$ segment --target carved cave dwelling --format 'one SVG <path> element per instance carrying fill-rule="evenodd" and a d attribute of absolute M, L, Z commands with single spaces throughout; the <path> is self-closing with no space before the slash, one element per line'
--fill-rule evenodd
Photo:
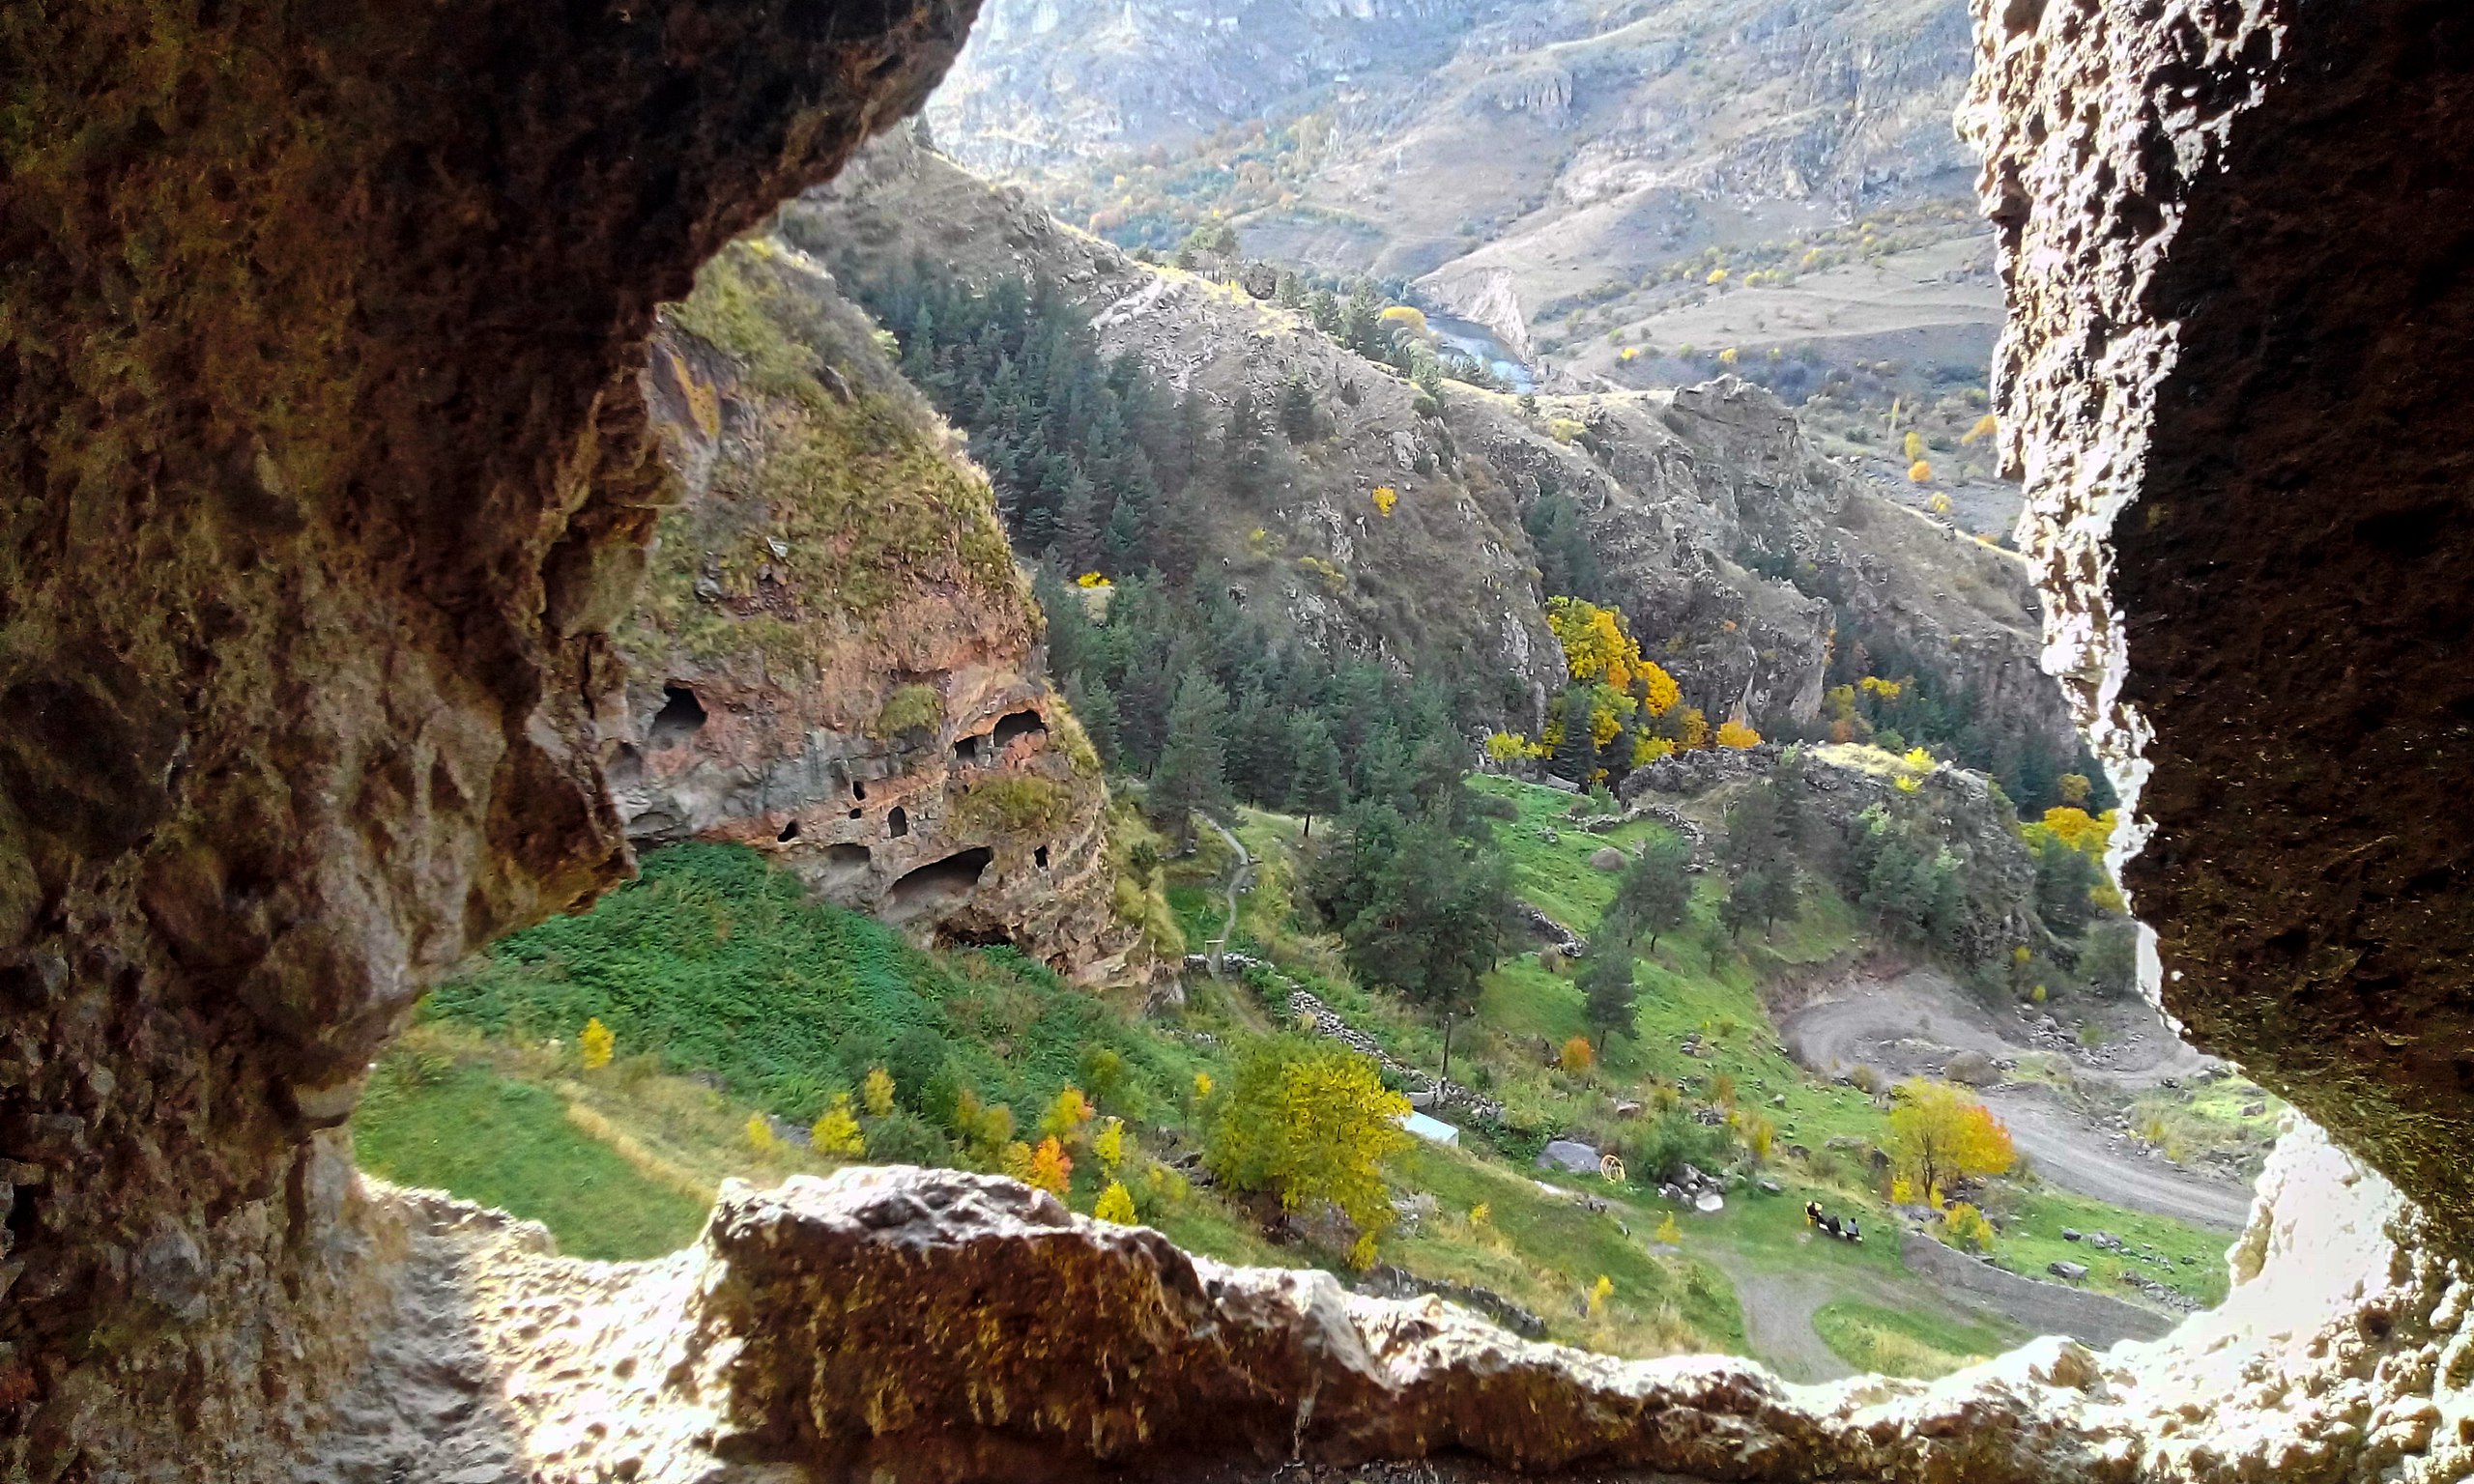
<path fill-rule="evenodd" d="M 618 632 L 681 475 L 659 455 L 644 379 L 656 315 L 723 244 L 917 105 L 964 39 L 969 5 L 643 0 L 630 6 L 89 4 L 8 9 L 0 348 L 10 495 L 0 574 L 0 1466 L 11 1479 L 1014 1479 L 1175 1468 L 1183 1477 L 1267 1478 L 1289 1457 L 1338 1466 L 1435 1456 L 1459 1478 L 1572 1468 L 1711 1478 L 2020 1481 L 2459 1479 L 2474 1469 L 2474 824 L 2460 806 L 2473 715 L 2463 385 L 2474 324 L 2474 14 L 2428 0 L 1978 0 L 1972 133 L 2012 311 L 1996 380 L 2049 591 L 2052 657 L 2150 831 L 2125 875 L 2162 948 L 2162 999 L 2200 1045 L 2235 1059 L 2316 1122 L 2274 1156 L 2226 1305 L 2160 1342 L 2099 1355 L 2052 1339 L 1933 1384 L 1874 1379 L 1794 1388 L 1734 1358 L 1621 1362 L 1519 1341 L 1435 1302 L 1365 1299 L 1317 1275 L 1223 1268 L 990 1178 L 880 1169 L 724 1196 L 702 1244 L 662 1261 L 604 1266 L 543 1255 L 533 1230 L 471 1206 L 359 1183 L 340 1130 L 368 1064 L 445 968 L 510 928 L 584 902 L 628 870 L 627 825 L 606 773 L 629 726 L 650 754 L 713 723 L 691 685 L 630 695 Z M 954 890 L 942 857 L 877 865 L 812 809 L 796 816 L 817 870 Z M 986 748 L 1037 699 L 988 697 Z"/>

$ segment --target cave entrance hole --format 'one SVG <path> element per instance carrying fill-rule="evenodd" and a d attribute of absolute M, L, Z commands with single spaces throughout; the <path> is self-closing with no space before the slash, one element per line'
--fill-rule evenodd
<path fill-rule="evenodd" d="M 992 850 L 983 846 L 968 849 L 918 868 L 899 878 L 885 896 L 883 911 L 886 918 L 899 922 L 961 903 L 970 896 L 992 861 Z"/>
<path fill-rule="evenodd" d="M 707 720 L 707 713 L 691 687 L 674 684 L 665 687 L 663 704 L 654 715 L 647 729 L 647 743 L 654 748 L 671 747 L 683 743 L 701 731 Z"/>

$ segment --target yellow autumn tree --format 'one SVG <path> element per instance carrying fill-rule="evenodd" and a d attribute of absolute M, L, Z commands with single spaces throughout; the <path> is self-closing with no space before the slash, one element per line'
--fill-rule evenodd
<path fill-rule="evenodd" d="M 1588 1317 L 1596 1318 L 1602 1314 L 1606 1303 L 1615 1291 L 1610 1276 L 1602 1273 L 1597 1276 L 1589 1293 L 1587 1303 Z"/>
<path fill-rule="evenodd" d="M 1680 718 L 1675 747 L 1682 751 L 1693 750 L 1709 745 L 1710 730 L 1705 714 L 1697 708 L 1685 707 Z"/>
<path fill-rule="evenodd" d="M 1578 598 L 1560 595 L 1549 598 L 1546 607 L 1547 623 L 1563 647 L 1571 679 L 1583 682 L 1602 682 L 1620 690 L 1628 690 L 1633 673 L 1643 662 L 1638 643 L 1625 632 L 1620 613 Z"/>
<path fill-rule="evenodd" d="M 1717 728 L 1714 739 L 1718 746 L 1739 750 L 1747 749 L 1759 745 L 1762 740 L 1760 733 L 1748 725 L 1731 718 Z"/>
<path fill-rule="evenodd" d="M 1991 1251 L 1999 1235 L 1991 1222 L 1978 1208 L 1965 1201 L 1951 1203 L 1943 1213 L 1942 1222 L 1946 1235 L 1953 1245 L 1971 1248 L 1980 1252 Z"/>
<path fill-rule="evenodd" d="M 811 1146 L 818 1154 L 839 1157 L 857 1157 L 864 1154 L 864 1136 L 851 1108 L 848 1093 L 836 1093 L 827 1107 L 810 1129 Z"/>
<path fill-rule="evenodd" d="M 762 1113 L 752 1113 L 742 1127 L 743 1136 L 752 1149 L 761 1155 L 770 1155 L 778 1149 L 780 1142 L 769 1122 Z"/>
<path fill-rule="evenodd" d="M 1222 1183 L 1240 1190 L 1273 1190 L 1288 1212 L 1333 1205 L 1361 1234 L 1349 1256 L 1353 1262 L 1371 1261 L 1374 1240 L 1395 1220 L 1382 1166 L 1409 1141 L 1401 1126 L 1410 1108 L 1406 1099 L 1384 1087 L 1373 1062 L 1334 1042 L 1293 1035 L 1260 1039 L 1242 1056 L 1209 1132 L 1205 1160 Z"/>
<path fill-rule="evenodd" d="M 1999 421 L 1995 414 L 1987 413 L 1978 418 L 1961 439 L 1962 443 L 1970 445 L 1993 437 L 1998 433 Z"/>
<path fill-rule="evenodd" d="M 1930 481 L 1934 475 L 1930 463 L 1919 458 L 1913 463 L 1908 471 L 1908 476 L 1911 482 L 1921 484 Z"/>
<path fill-rule="evenodd" d="M 862 1104 L 870 1116 L 882 1118 L 893 1112 L 896 1088 L 893 1080 L 885 1068 L 872 1068 L 863 1081 L 861 1099 Z"/>
<path fill-rule="evenodd" d="M 1060 1092 L 1041 1120 L 1039 1130 L 1042 1134 L 1064 1143 L 1078 1141 L 1096 1111 L 1080 1089 L 1069 1086 Z"/>
<path fill-rule="evenodd" d="M 1557 1061 L 1565 1071 L 1576 1074 L 1587 1070 L 1595 1064 L 1595 1049 L 1585 1036 L 1573 1036 L 1561 1045 Z"/>
<path fill-rule="evenodd" d="M 1902 447 L 1905 454 L 1912 462 L 1923 460 L 1925 453 L 1925 442 L 1920 433 L 1911 428 L 1904 436 Z"/>
<path fill-rule="evenodd" d="M 615 1054 L 616 1035 L 597 1017 L 590 1017 L 578 1037 L 583 1069 L 590 1070 L 603 1069 L 610 1065 Z"/>
<path fill-rule="evenodd" d="M 1398 501 L 1398 493 L 1395 488 L 1389 486 L 1377 486 L 1371 493 L 1371 499 L 1379 515 L 1387 518 L 1391 516 Z"/>
<path fill-rule="evenodd" d="M 1112 1181 L 1104 1190 L 1094 1205 L 1091 1214 L 1096 1219 L 1121 1225 L 1137 1225 L 1138 1218 L 1131 1193 L 1121 1182 Z"/>
<path fill-rule="evenodd" d="M 1934 1206 L 1939 1207 L 1948 1183 L 1961 1178 L 1993 1176 L 2007 1172 L 2016 1162 L 2016 1150 L 2008 1131 L 1991 1110 L 1960 1087 L 1937 1079 L 1913 1078 L 1899 1085 L 1889 1119 L 1889 1149 L 1896 1170 Z"/>
<path fill-rule="evenodd" d="M 1104 1170 L 1113 1178 L 1123 1161 L 1125 1155 L 1125 1127 L 1121 1119 L 1111 1117 L 1105 1122 L 1092 1142 L 1092 1151 L 1100 1160 Z"/>
<path fill-rule="evenodd" d="M 2091 857 L 2102 857 L 2110 842 L 2116 816 L 2113 810 L 2091 817 L 2084 809 L 2068 806 L 2057 806 L 2047 811 L 2041 821 L 2043 828 L 2071 848 Z"/>

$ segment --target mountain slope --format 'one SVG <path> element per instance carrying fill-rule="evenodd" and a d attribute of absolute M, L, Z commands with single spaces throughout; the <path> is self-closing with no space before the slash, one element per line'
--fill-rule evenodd
<path fill-rule="evenodd" d="M 1807 447 L 1793 416 L 1770 395 L 1729 378 L 1686 390 L 1517 399 L 1447 381 L 1421 385 L 1339 345 L 1303 314 L 1191 272 L 1140 263 L 1108 243 L 1059 225 L 1018 189 L 992 186 L 908 137 L 872 149 L 842 180 L 785 210 L 783 233 L 835 254 L 835 270 L 862 300 L 877 303 L 924 262 L 985 294 L 1009 281 L 1038 281 L 1082 307 L 1104 355 L 1127 357 L 1222 429 L 1240 401 L 1268 408 L 1291 383 L 1310 389 L 1317 432 L 1288 448 L 1275 434 L 1277 478 L 1251 490 L 1216 483 L 1192 505 L 1208 580 L 1318 642 L 1395 659 L 1415 670 L 1478 666 L 1516 680 L 1496 719 L 1528 729 L 1544 696 L 1565 685 L 1564 660 L 1544 621 L 1548 561 L 1532 533 L 1543 501 L 1568 504 L 1600 571 L 1592 596 L 1620 605 L 1650 652 L 1712 717 L 1740 713 L 1763 728 L 1816 727 L 1826 683 L 1855 679 L 1859 649 L 1897 656 L 1982 715 L 1981 752 L 2034 752 L 2047 778 L 2077 755 L 2057 688 L 2040 672 L 2033 591 L 2017 560 L 1873 497 Z"/>

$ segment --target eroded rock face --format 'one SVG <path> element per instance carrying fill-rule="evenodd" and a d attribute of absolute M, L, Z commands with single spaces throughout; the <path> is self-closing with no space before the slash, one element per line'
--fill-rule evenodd
<path fill-rule="evenodd" d="M 874 342 L 874 327 L 839 295 L 822 267 L 775 238 L 737 243 L 704 270 L 696 294 L 666 317 L 644 380 L 655 423 L 685 496 L 659 523 L 647 589 L 618 636 L 630 679 L 623 700 L 603 715 L 613 794 L 630 839 L 642 845 L 693 838 L 741 841 L 779 858 L 827 899 L 899 922 L 925 939 L 1011 942 L 1066 974 L 1095 982 L 1140 978 L 1137 930 L 1113 918 L 1103 818 L 1107 798 L 1096 754 L 1043 674 L 1039 617 L 1008 551 L 985 479 Z"/>
<path fill-rule="evenodd" d="M 0 1472 L 30 1477 L 249 1477 L 357 1342 L 347 1166 L 312 1133 L 349 1113 L 361 1070 L 433 976 L 483 942 L 622 877 L 629 855 L 601 779 L 592 711 L 620 679 L 607 633 L 626 610 L 669 479 L 653 453 L 637 383 L 656 302 L 684 294 L 696 264 L 920 99 L 961 42 L 970 4 L 791 4 L 164 6 L 102 1 L 13 15 L 0 36 L 13 99 L 0 169 L 0 447 L 10 493 L 0 515 L 0 1175 L 12 1203 L 0 1255 Z"/>
<path fill-rule="evenodd" d="M 428 1339 L 385 1347 L 345 1402 L 352 1427 L 313 1448 L 302 1484 L 367 1484 L 492 1469 L 561 1484 L 612 1477 L 735 1484 L 788 1464 L 814 1477 L 915 1481 L 1082 1477 L 1101 1465 L 1165 1477 L 1269 1477 L 1284 1460 L 1475 1459 L 1474 1478 L 1572 1467 L 1739 1480 L 1842 1478 L 1942 1484 L 2459 1480 L 2474 1463 L 2474 1338 L 2465 1281 L 2414 1244 L 2420 1223 L 2384 1183 L 2306 1131 L 2275 1154 L 2227 1305 L 2169 1340 L 2095 1353 L 2053 1338 L 1936 1384 L 1871 1379 L 1795 1387 L 1733 1357 L 1623 1361 L 1518 1339 L 1438 1298 L 1385 1300 L 1351 1294 L 1323 1272 L 1236 1269 L 1185 1255 L 1156 1233 L 1076 1217 L 1047 1195 L 1002 1178 L 904 1168 L 854 1169 L 764 1191 L 727 1186 L 700 1247 L 650 1264 L 610 1265 L 555 1259 L 538 1228 L 433 1195 L 383 1194 L 374 1223 L 405 1247 L 388 1333 Z"/>
<path fill-rule="evenodd" d="M 2474 817 L 2464 807 L 2474 672 L 2467 663 L 2468 458 L 2459 389 L 2474 351 L 2474 285 L 2463 274 L 2465 222 L 2474 219 L 2474 16 L 2458 8 L 2228 0 L 2137 6 L 2095 0 L 1978 4 L 1981 65 L 1967 123 L 1990 154 L 1982 184 L 2013 312 L 1996 371 L 2006 453 L 2028 477 L 2023 531 L 2054 593 L 2050 659 L 2071 678 L 2081 710 L 2152 831 L 2125 880 L 2162 942 L 2165 1003 L 2201 1047 L 2235 1059 L 2394 1179 L 2460 1243 L 2474 1236 Z"/>

